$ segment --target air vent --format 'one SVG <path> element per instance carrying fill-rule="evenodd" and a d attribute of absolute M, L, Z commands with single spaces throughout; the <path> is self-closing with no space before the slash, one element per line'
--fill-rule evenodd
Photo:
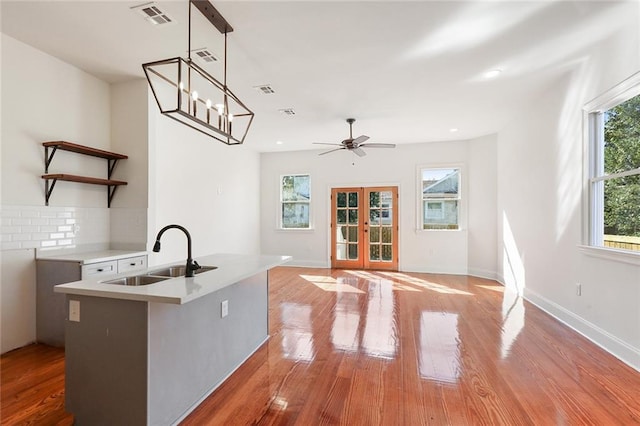
<path fill-rule="evenodd" d="M 135 11 L 142 16 L 149 22 L 154 25 L 164 25 L 169 24 L 174 22 L 174 20 L 168 16 L 165 12 L 161 10 L 155 2 L 150 2 L 135 6 L 130 9 Z"/>
<path fill-rule="evenodd" d="M 296 115 L 296 113 L 294 109 L 292 108 L 286 108 L 282 109 L 279 109 L 279 113 L 280 112 L 285 115 L 292 116 Z"/>
<path fill-rule="evenodd" d="M 254 86 L 254 88 L 263 94 L 271 94 L 275 93 L 275 91 L 270 85 L 266 84 L 267 85 Z"/>
<path fill-rule="evenodd" d="M 200 49 L 196 49 L 192 50 L 192 53 L 195 54 L 196 58 L 197 58 L 206 63 L 211 63 L 216 62 L 219 60 L 218 59 L 211 51 L 206 48 L 202 48 Z"/>

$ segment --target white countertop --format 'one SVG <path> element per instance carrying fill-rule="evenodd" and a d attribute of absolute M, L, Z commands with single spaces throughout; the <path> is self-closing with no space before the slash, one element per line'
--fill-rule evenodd
<path fill-rule="evenodd" d="M 292 258 L 288 256 L 257 255 L 215 254 L 194 259 L 202 266 L 216 266 L 217 269 L 201 273 L 191 278 L 179 277 L 169 279 L 152 284 L 139 286 L 128 286 L 116 284 L 108 284 L 101 282 L 127 276 L 147 274 L 166 267 L 185 264 L 187 260 L 152 267 L 145 271 L 121 274 L 104 278 L 93 278 L 55 286 L 53 291 L 60 293 L 130 300 L 178 304 L 183 304 L 219 290 L 251 276 L 287 262 Z"/>
<path fill-rule="evenodd" d="M 81 264 L 89 264 L 110 261 L 139 256 L 143 256 L 149 254 L 145 251 L 108 250 L 91 251 L 87 252 L 76 252 L 68 253 L 62 250 L 51 250 L 53 251 L 40 253 L 39 253 L 35 259 L 43 260 L 73 262 L 77 262 Z"/>

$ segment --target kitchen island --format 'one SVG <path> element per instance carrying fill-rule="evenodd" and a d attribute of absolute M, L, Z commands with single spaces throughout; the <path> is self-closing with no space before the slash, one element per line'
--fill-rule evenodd
<path fill-rule="evenodd" d="M 215 389 L 268 339 L 268 270 L 289 260 L 289 256 L 261 256 L 220 254 L 196 258 L 200 265 L 218 267 L 190 278 L 180 277 L 166 279 L 149 285 L 133 286 L 106 283 L 94 278 L 57 286 L 54 291 L 66 294 L 68 314 L 65 326 L 66 388 L 66 410 L 74 414 L 76 425 L 92 424 L 165 425 L 178 423 Z M 166 266 L 152 267 L 144 273 L 150 275 Z"/>

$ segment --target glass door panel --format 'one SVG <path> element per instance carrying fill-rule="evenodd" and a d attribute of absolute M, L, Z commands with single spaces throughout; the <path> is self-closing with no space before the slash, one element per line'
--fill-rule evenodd
<path fill-rule="evenodd" d="M 332 266 L 340 268 L 357 268 L 362 262 L 361 251 L 359 245 L 361 241 L 361 227 L 360 216 L 361 204 L 360 202 L 361 196 L 359 188 L 332 189 L 332 225 L 335 229 L 332 240 Z"/>
<path fill-rule="evenodd" d="M 332 189 L 332 242 L 332 267 L 346 268 L 397 269 L 398 258 L 397 247 L 397 187 L 385 187 L 383 188 L 338 188 Z"/>
<path fill-rule="evenodd" d="M 398 231 L 397 218 L 397 188 L 393 187 L 386 188 L 365 188 L 365 196 L 368 201 L 369 215 L 368 213 L 369 222 L 365 229 L 365 234 L 369 236 L 367 243 L 368 245 L 368 256 L 365 260 L 364 267 L 370 269 L 397 269 L 398 258 L 397 251 L 397 235 Z"/>

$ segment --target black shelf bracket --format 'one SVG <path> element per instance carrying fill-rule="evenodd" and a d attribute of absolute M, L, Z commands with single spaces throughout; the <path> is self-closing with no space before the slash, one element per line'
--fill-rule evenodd
<path fill-rule="evenodd" d="M 108 159 L 108 179 L 111 179 L 112 174 L 115 168 L 116 164 L 118 160 L 116 159 Z"/>
<path fill-rule="evenodd" d="M 49 154 L 49 147 L 45 146 L 45 174 L 48 173 L 48 168 L 57 150 L 57 146 L 54 146 L 50 155 Z"/>
<path fill-rule="evenodd" d="M 53 178 L 55 179 L 45 179 L 45 205 L 48 206 L 49 204 L 49 200 L 54 188 L 56 183 L 57 183 L 57 179 Z M 52 183 L 50 184 L 49 180 L 52 180 Z M 54 151 L 55 153 L 55 148 Z"/>
<path fill-rule="evenodd" d="M 107 190 L 108 200 L 108 208 L 110 208 L 113 197 L 118 187 L 119 186 L 115 185 L 113 186 L 109 186 L 107 187 L 108 191 Z"/>

